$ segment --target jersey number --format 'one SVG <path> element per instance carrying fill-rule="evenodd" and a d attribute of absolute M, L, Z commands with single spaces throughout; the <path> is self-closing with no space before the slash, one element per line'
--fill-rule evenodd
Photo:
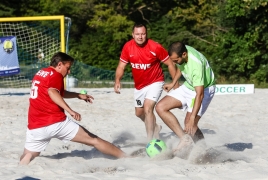
<path fill-rule="evenodd" d="M 38 95 L 38 88 L 37 84 L 41 83 L 39 82 L 41 81 L 35 81 L 37 80 L 33 81 L 31 89 L 30 96 L 32 99 L 36 99 Z"/>

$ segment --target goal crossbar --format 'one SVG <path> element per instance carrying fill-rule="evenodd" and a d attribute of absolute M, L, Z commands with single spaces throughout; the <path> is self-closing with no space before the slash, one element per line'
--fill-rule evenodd
<path fill-rule="evenodd" d="M 0 18 L 0 22 L 8 22 L 25 21 L 40 21 L 55 20 L 59 20 L 60 22 L 60 29 L 61 43 L 60 41 L 61 51 L 64 52 L 65 52 L 65 27 L 64 29 L 65 23 L 65 19 L 63 15 L 58 15 L 60 16 L 41 16 L 25 17 L 12 17 Z"/>

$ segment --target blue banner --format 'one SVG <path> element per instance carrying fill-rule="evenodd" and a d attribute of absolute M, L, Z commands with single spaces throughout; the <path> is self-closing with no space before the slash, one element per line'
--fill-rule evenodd
<path fill-rule="evenodd" d="M 19 66 L 17 48 L 16 41 L 16 37 L 14 36 L 11 36 L 7 37 L 0 37 L 0 76 L 3 76 L 12 75 L 20 73 L 20 69 Z"/>

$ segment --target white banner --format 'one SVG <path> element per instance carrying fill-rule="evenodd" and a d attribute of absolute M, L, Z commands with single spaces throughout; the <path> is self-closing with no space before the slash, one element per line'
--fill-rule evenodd
<path fill-rule="evenodd" d="M 219 95 L 234 94 L 253 94 L 254 92 L 254 84 L 223 84 L 219 85 L 216 85 L 215 95 Z"/>

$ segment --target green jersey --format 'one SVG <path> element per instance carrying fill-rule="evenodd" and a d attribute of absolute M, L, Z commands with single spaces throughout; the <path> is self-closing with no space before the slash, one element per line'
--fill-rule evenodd
<path fill-rule="evenodd" d="M 187 52 L 188 56 L 188 62 L 178 66 L 182 73 L 185 79 L 184 85 L 188 88 L 192 90 L 196 90 L 195 89 L 194 87 L 199 86 L 204 86 L 204 88 L 211 87 L 209 86 L 215 85 L 215 79 L 214 74 L 205 56 L 192 47 L 186 45 Z"/>

